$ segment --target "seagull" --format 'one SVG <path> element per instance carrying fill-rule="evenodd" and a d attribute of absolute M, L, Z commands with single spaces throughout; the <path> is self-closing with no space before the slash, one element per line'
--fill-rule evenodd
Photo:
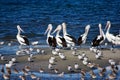
<path fill-rule="evenodd" d="M 90 27 L 90 25 L 87 25 L 85 29 L 85 33 L 81 35 L 80 36 L 78 39 L 78 45 L 85 44 L 87 37 Z"/>
<path fill-rule="evenodd" d="M 44 71 L 43 67 L 42 69 L 41 67 L 39 70 L 40 73 L 43 73 Z"/>
<path fill-rule="evenodd" d="M 53 65 L 49 63 L 48 68 L 48 69 L 53 70 L 54 68 L 54 66 Z"/>
<path fill-rule="evenodd" d="M 33 80 L 34 80 L 38 77 L 34 74 L 32 74 L 30 75 Z"/>
<path fill-rule="evenodd" d="M 25 66 L 25 69 L 28 73 L 30 71 L 30 67 L 29 66 Z"/>
<path fill-rule="evenodd" d="M 72 72 L 73 70 L 71 65 L 68 65 L 68 71 Z"/>
<path fill-rule="evenodd" d="M 24 36 L 20 34 L 22 30 L 23 33 L 24 31 L 19 27 L 21 26 L 17 25 L 18 32 L 16 37 L 18 41 L 21 45 L 29 45 L 29 41 L 26 36 Z"/>
<path fill-rule="evenodd" d="M 59 34 L 61 30 L 62 26 L 60 25 L 56 26 L 58 27 L 53 31 L 54 34 L 57 30 L 56 37 L 56 41 L 58 45 L 58 46 L 63 47 L 67 47 L 67 42 L 66 44 L 65 38 L 61 37 Z"/>
<path fill-rule="evenodd" d="M 4 80 L 9 80 L 10 79 L 10 75 L 6 74 L 3 75 Z"/>
<path fill-rule="evenodd" d="M 99 29 L 100 35 L 97 36 L 93 39 L 92 44 L 93 47 L 99 46 L 102 42 L 103 44 L 103 42 L 105 39 L 105 35 L 101 27 L 103 26 L 101 24 L 97 25 L 99 26 Z"/>
<path fill-rule="evenodd" d="M 74 67 L 77 71 L 79 68 L 79 64 L 77 63 L 75 63 Z"/>
<path fill-rule="evenodd" d="M 56 47 L 57 43 L 56 42 L 56 38 L 55 37 L 51 35 L 52 28 L 52 24 L 49 24 L 47 30 L 45 31 L 45 35 L 47 32 L 47 40 L 46 41 L 48 45 L 49 43 L 49 46 L 54 47 Z"/>
<path fill-rule="evenodd" d="M 67 33 L 66 27 L 66 23 L 62 23 L 63 31 L 63 36 L 65 39 L 67 43 L 67 46 L 74 47 L 76 42 L 76 39 L 72 36 Z"/>

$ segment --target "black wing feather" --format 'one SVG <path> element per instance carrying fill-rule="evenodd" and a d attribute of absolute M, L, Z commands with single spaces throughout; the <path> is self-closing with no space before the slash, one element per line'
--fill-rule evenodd
<path fill-rule="evenodd" d="M 82 42 L 82 37 L 81 35 L 78 39 L 78 44 L 79 46 Z"/>
<path fill-rule="evenodd" d="M 96 36 L 94 40 L 93 38 L 92 45 L 93 46 L 99 46 L 101 41 L 105 38 L 103 37 L 103 36 L 99 38 L 101 39 L 97 39 L 97 38 Z"/>
<path fill-rule="evenodd" d="M 26 38 L 28 37 L 22 36 L 25 41 L 24 43 L 27 45 L 29 45 L 29 40 Z"/>
<path fill-rule="evenodd" d="M 56 39 L 57 38 L 53 37 L 52 42 L 52 47 L 56 47 L 57 45 Z"/>
<path fill-rule="evenodd" d="M 51 38 L 53 37 L 49 37 L 48 40 L 49 45 L 53 47 L 56 47 L 56 43 L 57 45 L 55 37 Z"/>
<path fill-rule="evenodd" d="M 67 47 L 67 44 L 64 38 L 59 37 L 62 42 L 61 45 L 62 43 L 63 47 Z"/>
<path fill-rule="evenodd" d="M 70 35 L 65 35 L 71 38 L 72 40 L 72 42 L 76 43 L 76 39 L 72 36 Z"/>
<path fill-rule="evenodd" d="M 51 47 L 52 45 L 52 38 L 50 37 L 48 37 L 48 42 Z"/>

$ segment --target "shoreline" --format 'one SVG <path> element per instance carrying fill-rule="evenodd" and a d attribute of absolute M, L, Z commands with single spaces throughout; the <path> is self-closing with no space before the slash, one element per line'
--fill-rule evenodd
<path fill-rule="evenodd" d="M 34 71 L 39 72 L 40 68 L 42 68 L 43 69 L 45 73 L 49 73 L 56 74 L 54 70 L 55 69 L 59 70 L 58 71 L 58 73 L 63 73 L 61 72 L 68 73 L 79 73 L 81 70 L 82 69 L 86 70 L 87 72 L 93 70 L 88 67 L 89 66 L 83 65 L 82 60 L 79 60 L 78 57 L 79 54 L 84 54 L 82 53 L 86 54 L 87 58 L 88 56 L 88 61 L 92 63 L 98 64 L 102 67 L 105 67 L 111 65 L 108 62 L 109 58 L 115 59 L 113 60 L 117 63 L 115 64 L 119 64 L 120 60 L 119 55 L 120 57 L 119 51 L 120 51 L 119 49 L 115 49 L 115 53 L 114 54 L 111 50 L 105 49 L 103 49 L 101 50 L 103 54 L 103 57 L 100 59 L 96 59 L 95 57 L 95 53 L 90 51 L 87 47 L 87 49 L 85 48 L 80 48 L 76 50 L 76 53 L 78 54 L 74 55 L 71 53 L 75 50 L 60 50 L 60 52 L 64 54 L 67 57 L 65 58 L 67 59 L 63 60 L 58 56 L 56 56 L 51 53 L 53 51 L 49 48 L 43 48 L 41 49 L 45 51 L 45 53 L 43 54 L 34 54 L 32 58 L 33 61 L 29 62 L 27 59 L 29 55 L 23 55 L 19 56 L 13 55 L 8 56 L 6 55 L 4 56 L 7 61 L 2 61 L 0 59 L 0 64 L 4 64 L 8 63 L 9 60 L 10 61 L 12 57 L 16 58 L 16 62 L 14 66 L 11 67 L 13 68 L 17 68 L 18 70 L 22 70 L 26 65 L 30 67 L 32 69 L 29 71 Z M 48 70 L 49 58 L 51 57 L 55 57 L 55 61 L 56 60 L 53 65 L 54 69 L 50 70 L 49 68 Z M 79 69 L 77 70 L 74 69 L 75 62 L 76 63 L 80 64 L 79 65 Z M 72 72 L 68 71 L 67 68 L 68 65 L 72 65 L 71 66 L 73 70 Z"/>

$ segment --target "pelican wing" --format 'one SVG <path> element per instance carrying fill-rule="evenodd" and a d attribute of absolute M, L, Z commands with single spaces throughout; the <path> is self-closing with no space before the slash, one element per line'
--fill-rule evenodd
<path fill-rule="evenodd" d="M 52 45 L 52 37 L 48 37 L 48 42 L 51 47 Z"/>
<path fill-rule="evenodd" d="M 82 37 L 81 35 L 78 39 L 78 45 L 82 44 Z"/>
<path fill-rule="evenodd" d="M 50 46 L 55 47 L 56 47 L 57 42 L 56 44 L 56 38 L 54 37 L 48 37 L 48 42 Z"/>
<path fill-rule="evenodd" d="M 96 39 L 93 39 L 92 44 L 92 46 L 98 46 L 101 42 L 102 44 L 102 42 L 104 39 L 104 37 L 99 35 L 94 38 Z"/>
<path fill-rule="evenodd" d="M 22 37 L 24 40 L 23 44 L 24 43 L 26 44 L 29 45 L 29 39 L 28 41 L 27 37 L 23 36 Z"/>
<path fill-rule="evenodd" d="M 57 38 L 53 37 L 52 42 L 52 47 L 56 47 L 57 45 L 56 39 Z"/>
<path fill-rule="evenodd" d="M 66 35 L 67 38 L 66 39 L 75 43 L 76 43 L 76 39 L 72 36 L 70 35 Z"/>
<path fill-rule="evenodd" d="M 61 41 L 61 45 L 62 43 L 63 47 L 67 47 L 67 44 L 64 38 L 60 37 L 59 38 Z"/>

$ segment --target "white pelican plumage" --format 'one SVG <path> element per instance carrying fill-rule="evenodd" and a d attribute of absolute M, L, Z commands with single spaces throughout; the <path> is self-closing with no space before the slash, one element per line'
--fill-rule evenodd
<path fill-rule="evenodd" d="M 81 35 L 80 36 L 78 39 L 78 45 L 83 44 L 85 44 L 87 37 L 90 27 L 90 25 L 87 25 L 85 29 L 85 33 Z"/>
<path fill-rule="evenodd" d="M 47 33 L 47 40 L 46 40 L 47 44 L 49 44 L 49 46 L 56 47 L 56 44 L 57 44 L 56 41 L 55 37 L 51 35 L 51 31 L 52 31 L 52 24 L 49 24 L 47 30 L 45 31 L 45 35 Z M 47 32 L 48 32 L 48 33 Z"/>
<path fill-rule="evenodd" d="M 62 26 L 60 25 L 56 26 L 58 27 L 53 31 L 54 34 L 57 30 L 56 37 L 56 41 L 58 45 L 58 46 L 63 47 L 67 47 L 67 42 L 66 44 L 65 38 L 64 38 L 61 36 L 59 34 L 61 30 Z"/>
<path fill-rule="evenodd" d="M 95 46 L 99 46 L 102 42 L 103 44 L 103 42 L 105 39 L 106 38 L 104 33 L 101 27 L 103 26 L 101 24 L 97 25 L 99 26 L 99 29 L 100 35 L 96 36 L 93 40 L 92 42 L 92 46 L 97 47 Z"/>
<path fill-rule="evenodd" d="M 62 23 L 63 31 L 63 36 L 65 39 L 67 43 L 67 46 L 71 46 L 74 47 L 76 42 L 76 39 L 72 36 L 67 33 L 66 28 L 66 23 Z"/>
<path fill-rule="evenodd" d="M 20 34 L 22 30 L 23 33 L 24 31 L 19 27 L 21 26 L 17 25 L 18 32 L 16 37 L 18 41 L 21 45 L 29 45 L 29 41 L 26 36 L 24 36 Z"/>
<path fill-rule="evenodd" d="M 111 25 L 111 22 L 109 21 L 107 21 L 107 25 L 106 26 L 107 29 L 106 33 L 106 37 L 109 43 L 110 41 L 111 43 L 116 45 L 120 45 L 120 34 L 115 36 L 113 34 L 109 33 Z"/>

